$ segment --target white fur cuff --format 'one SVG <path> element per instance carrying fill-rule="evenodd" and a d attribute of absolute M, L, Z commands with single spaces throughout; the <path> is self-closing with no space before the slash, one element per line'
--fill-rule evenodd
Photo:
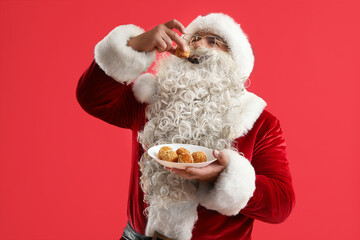
<path fill-rule="evenodd" d="M 128 25 L 119 26 L 114 29 L 102 40 L 95 46 L 94 55 L 95 61 L 105 73 L 113 78 L 117 81 L 123 83 L 129 83 L 137 77 L 143 72 L 147 70 L 155 60 L 156 52 L 154 51 L 148 53 L 136 51 L 127 45 L 128 40 L 133 37 L 138 36 L 145 31 L 139 27 L 130 24 Z"/>
<path fill-rule="evenodd" d="M 149 73 L 145 73 L 137 78 L 135 82 L 134 81 L 133 90 L 134 94 L 137 100 L 142 103 L 152 103 L 156 98 L 157 93 L 159 88 L 158 85 L 159 85 L 157 81 L 156 80 L 154 75 Z"/>
<path fill-rule="evenodd" d="M 233 215 L 237 215 L 246 205 L 251 197 L 252 197 L 255 190 L 255 173 L 254 169 L 248 160 L 235 151 L 228 149 L 222 151 L 229 157 L 230 161 L 228 165 L 220 175 L 217 180 L 214 187 L 212 189 L 209 184 L 202 182 L 200 183 L 199 192 L 199 196 L 200 204 L 208 209 L 217 211 L 222 214 L 230 216 Z"/>

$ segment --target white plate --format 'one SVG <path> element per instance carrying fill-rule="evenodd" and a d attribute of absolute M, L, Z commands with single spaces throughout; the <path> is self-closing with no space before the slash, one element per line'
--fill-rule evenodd
<path fill-rule="evenodd" d="M 187 167 L 198 167 L 198 168 L 206 166 L 210 164 L 215 161 L 216 161 L 216 158 L 212 155 L 213 150 L 205 147 L 195 145 L 185 144 L 161 144 L 163 145 L 159 145 L 151 147 L 147 152 L 149 156 L 162 165 L 171 168 L 184 169 Z M 190 151 L 190 153 L 192 153 L 196 151 L 201 151 L 205 153 L 207 157 L 207 161 L 206 162 L 198 163 L 181 163 L 164 161 L 159 159 L 158 157 L 158 153 L 161 147 L 164 147 L 162 146 L 167 146 L 171 147 L 175 152 L 178 148 L 183 147 Z"/>

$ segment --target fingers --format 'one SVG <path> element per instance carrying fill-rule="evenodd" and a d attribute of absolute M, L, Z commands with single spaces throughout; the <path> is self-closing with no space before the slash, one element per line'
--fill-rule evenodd
<path fill-rule="evenodd" d="M 187 167 L 185 170 L 187 173 L 193 176 L 196 176 L 196 179 L 201 179 L 205 176 L 208 176 L 212 174 L 213 170 L 211 167 L 206 166 L 206 167 L 199 168 L 191 167 Z"/>
<path fill-rule="evenodd" d="M 155 47 L 159 53 L 166 51 L 171 52 L 169 53 L 175 54 L 175 52 L 176 46 L 173 46 L 173 41 L 177 44 L 184 48 L 186 52 L 187 48 L 185 42 L 181 39 L 177 33 L 165 27 L 160 35 L 157 36 L 155 43 Z"/>
<path fill-rule="evenodd" d="M 172 48 L 172 42 L 170 38 L 166 36 L 166 34 L 162 35 L 164 36 L 159 37 L 159 40 L 156 41 L 156 43 L 155 47 L 159 53 L 166 51 Z"/>
<path fill-rule="evenodd" d="M 213 154 L 217 159 L 218 160 L 204 167 L 199 168 L 191 167 L 187 167 L 185 170 L 173 168 L 165 168 L 168 170 L 186 179 L 191 180 L 197 180 L 211 182 L 215 182 L 218 177 L 226 167 L 229 163 L 229 159 L 227 155 L 223 152 L 219 152 L 218 150 L 213 150 Z"/>
<path fill-rule="evenodd" d="M 170 171 L 186 179 L 191 180 L 196 179 L 196 177 L 197 176 L 193 175 L 185 170 L 173 168 L 171 169 L 170 170 Z"/>
<path fill-rule="evenodd" d="M 179 35 L 174 31 L 168 28 L 165 28 L 165 31 L 168 37 L 183 49 L 184 52 L 185 50 L 186 52 L 187 48 L 185 41 L 181 39 Z"/>
<path fill-rule="evenodd" d="M 176 50 L 176 46 L 172 46 L 172 48 L 168 50 L 168 52 L 174 55 L 175 55 Z"/>
<path fill-rule="evenodd" d="M 192 167 L 187 167 L 185 170 L 181 169 L 171 168 L 166 168 L 166 169 L 171 171 L 171 172 L 176 174 L 186 179 L 191 180 L 196 180 L 212 182 L 221 172 L 225 168 L 221 166 L 213 163 L 205 167 L 198 168 Z"/>
<path fill-rule="evenodd" d="M 164 25 L 170 29 L 173 29 L 174 28 L 178 30 L 183 34 L 185 34 L 185 28 L 178 20 L 174 19 L 172 20 L 171 20 L 164 24 Z"/>
<path fill-rule="evenodd" d="M 165 34 L 162 38 L 163 40 L 166 44 L 166 49 L 165 47 L 164 51 L 168 51 L 173 48 L 173 43 L 171 39 L 166 35 Z"/>
<path fill-rule="evenodd" d="M 181 39 L 177 32 L 176 32 L 171 29 L 178 29 L 181 33 L 185 33 L 185 27 L 178 21 L 174 19 L 164 24 L 160 24 L 155 27 L 149 31 L 143 33 L 133 38 L 128 41 L 128 45 L 134 49 L 141 52 L 149 52 L 155 50 L 162 52 L 167 51 L 175 55 L 175 48 L 173 45 L 173 41 L 180 46 L 186 51 L 186 45 L 185 41 Z"/>
<path fill-rule="evenodd" d="M 187 49 L 186 42 L 179 36 L 177 32 L 176 32 L 171 29 L 178 29 L 180 32 L 185 33 L 185 27 L 178 21 L 174 19 L 164 24 L 160 24 L 150 31 L 153 37 L 153 48 L 154 48 L 160 53 L 166 51 L 167 51 L 172 54 L 175 54 L 175 49 L 177 48 L 173 46 L 173 42 L 174 42 L 178 45 L 185 51 L 187 51 Z"/>

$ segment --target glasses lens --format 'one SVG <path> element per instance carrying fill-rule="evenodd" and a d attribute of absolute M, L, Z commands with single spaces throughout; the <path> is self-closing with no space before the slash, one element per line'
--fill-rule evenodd
<path fill-rule="evenodd" d="M 223 46 L 227 47 L 226 43 L 222 42 L 224 41 L 220 39 L 217 38 L 219 37 L 207 35 L 203 36 L 199 35 L 192 35 L 189 42 L 191 44 L 197 43 L 196 42 L 200 41 L 204 38 L 208 46 L 212 48 L 212 47 L 219 46 Z"/>
<path fill-rule="evenodd" d="M 216 45 L 217 41 L 215 37 L 213 36 L 207 36 L 206 39 L 207 43 L 209 46 L 214 47 Z"/>

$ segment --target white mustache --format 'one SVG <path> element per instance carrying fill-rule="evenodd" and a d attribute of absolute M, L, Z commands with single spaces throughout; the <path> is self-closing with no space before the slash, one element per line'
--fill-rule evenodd
<path fill-rule="evenodd" d="M 189 61 L 194 64 L 199 64 L 209 58 L 212 55 L 217 53 L 213 52 L 217 50 L 215 50 L 209 49 L 205 47 L 200 47 L 196 49 L 194 47 L 190 47 L 190 51 L 191 55 L 189 56 L 188 61 Z"/>

